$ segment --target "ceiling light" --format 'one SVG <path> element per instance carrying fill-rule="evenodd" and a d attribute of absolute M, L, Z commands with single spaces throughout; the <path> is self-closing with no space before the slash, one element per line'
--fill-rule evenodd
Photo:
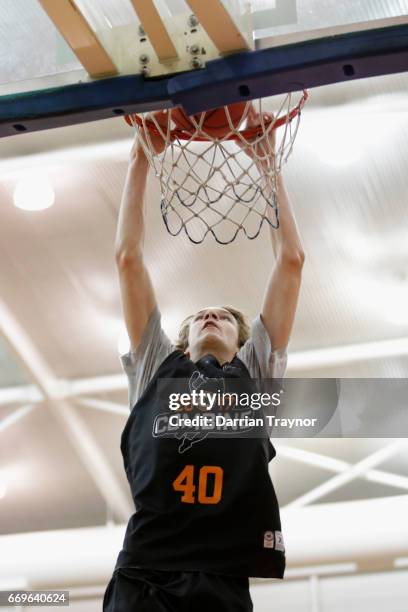
<path fill-rule="evenodd" d="M 54 204 L 55 198 L 55 192 L 47 176 L 39 172 L 27 174 L 19 180 L 14 191 L 14 202 L 15 206 L 23 210 L 34 211 L 42 210 L 48 208 Z"/>
<path fill-rule="evenodd" d="M 399 568 L 403 568 L 408 567 L 408 557 L 401 557 L 394 560 L 394 567 Z"/>

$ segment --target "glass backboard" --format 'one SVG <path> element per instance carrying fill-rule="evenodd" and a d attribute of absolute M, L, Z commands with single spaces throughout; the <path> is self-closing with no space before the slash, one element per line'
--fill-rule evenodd
<path fill-rule="evenodd" d="M 408 70 L 408 64 L 402 52 L 408 36 L 408 0 L 366 0 L 362 2 L 354 0 L 235 0 L 220 0 L 236 25 L 248 42 L 243 79 L 250 78 L 252 64 L 247 61 L 248 57 L 254 59 L 253 65 L 261 69 L 256 53 L 299 43 L 352 33 L 377 31 L 382 28 L 400 27 L 407 29 L 398 31 L 399 46 L 395 51 L 397 59 L 394 65 L 386 60 L 381 74 L 382 55 L 362 72 L 355 74 L 353 66 L 345 65 L 346 78 L 358 78 Z M 17 124 L 16 132 L 28 129 L 20 120 L 33 115 L 32 106 L 15 107 L 14 97 L 72 85 L 78 86 L 96 82 L 91 77 L 42 6 L 47 0 L 0 0 L 0 7 L 2 18 L 0 30 L 0 128 L 5 122 Z M 158 62 L 150 47 L 148 65 L 142 63 L 143 52 L 140 41 L 144 38 L 133 0 L 74 0 L 69 3 L 75 7 L 86 21 L 101 47 L 113 61 L 117 69 L 113 78 L 120 79 L 128 75 L 149 76 L 149 67 L 155 66 L 155 71 L 150 76 L 170 76 L 190 72 L 192 67 L 205 69 L 213 59 L 224 57 L 208 38 L 206 30 L 198 41 L 199 57 L 192 57 L 191 33 L 196 29 L 191 19 L 193 0 L 153 0 L 157 12 L 179 52 L 179 63 Z M 96 95 L 106 99 L 106 105 L 117 115 L 132 102 L 128 87 L 124 96 L 119 86 L 115 96 L 108 89 L 96 91 Z M 147 87 L 147 105 L 172 105 L 166 98 L 168 85 L 151 83 Z M 215 67 L 209 78 L 209 84 L 232 71 L 240 73 L 241 63 L 234 63 L 232 58 L 229 66 L 225 63 Z M 370 40 L 366 37 L 359 46 L 370 57 L 382 43 L 385 57 L 389 39 L 373 40 L 370 48 Z M 84 92 L 77 89 L 71 94 L 78 107 L 89 107 L 89 112 L 82 120 L 98 119 L 109 114 L 93 116 L 94 105 L 78 101 Z M 298 82 L 305 82 L 307 87 L 330 82 L 330 78 L 307 80 L 303 72 Z M 60 116 L 67 115 L 69 110 L 69 98 L 63 105 L 50 111 Z M 324 49 L 315 59 L 315 63 L 325 59 Z M 179 91 L 182 81 L 177 80 L 172 93 Z M 42 123 L 29 129 L 43 129 L 47 126 Z M 43 107 L 43 100 L 36 102 L 35 109 Z M 2 135 L 10 135 L 12 131 L 0 131 Z M 337 56 L 345 51 L 343 47 L 337 51 Z M 299 65 L 300 50 L 296 57 Z M 336 82 L 337 76 L 333 76 L 332 82 Z M 56 0 L 62 4 L 67 0 Z"/>
<path fill-rule="evenodd" d="M 0 95 L 77 82 L 87 76 L 80 63 L 37 0 L 0 0 L 2 23 L 0 34 Z M 325 34 L 322 30 L 337 32 L 348 32 L 357 26 L 365 29 L 388 23 L 401 23 L 408 15 L 408 0 L 389 0 L 382 2 L 371 0 L 360 2 L 352 0 L 256 0 L 225 0 L 224 4 L 237 20 L 250 8 L 252 37 L 256 48 L 264 48 L 288 41 L 315 38 Z M 132 28 L 136 34 L 139 21 L 130 0 L 76 0 L 76 4 L 96 32 L 106 48 L 114 46 L 115 34 L 119 37 L 125 28 Z M 168 23 L 183 16 L 188 17 L 192 11 L 184 0 L 156 0 L 156 5 L 163 20 Z M 131 74 L 137 66 L 125 66 L 121 74 Z"/>

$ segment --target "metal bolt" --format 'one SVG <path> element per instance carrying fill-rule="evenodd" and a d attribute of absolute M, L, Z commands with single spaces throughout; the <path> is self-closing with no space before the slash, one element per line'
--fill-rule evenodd
<path fill-rule="evenodd" d="M 198 55 L 200 53 L 200 49 L 199 45 L 195 44 L 194 43 L 189 49 L 190 54 L 194 55 Z"/>
<path fill-rule="evenodd" d="M 138 27 L 138 32 L 140 37 L 144 37 L 145 35 L 145 31 L 142 25 L 140 24 Z"/>
<path fill-rule="evenodd" d="M 197 27 L 195 26 L 199 25 L 199 21 L 195 15 L 193 13 L 188 19 L 188 25 L 193 28 L 193 27 Z"/>
<path fill-rule="evenodd" d="M 148 55 L 144 54 L 143 54 L 139 56 L 140 63 L 145 64 L 149 63 L 150 59 Z"/>
<path fill-rule="evenodd" d="M 191 61 L 190 64 L 191 68 L 196 69 L 200 68 L 202 67 L 202 63 L 198 57 L 194 57 Z"/>

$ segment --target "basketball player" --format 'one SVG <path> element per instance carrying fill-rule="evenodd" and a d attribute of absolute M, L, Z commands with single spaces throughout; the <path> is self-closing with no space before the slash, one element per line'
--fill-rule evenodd
<path fill-rule="evenodd" d="M 238 379 L 250 388 L 252 379 L 282 377 L 286 366 L 286 349 L 294 320 L 300 286 L 304 255 L 298 231 L 282 178 L 278 179 L 279 230 L 275 230 L 275 256 L 271 258 L 271 271 L 260 313 L 249 330 L 241 313 L 231 307 L 204 307 L 183 323 L 177 345 L 173 346 L 161 328 L 160 315 L 150 277 L 143 258 L 144 215 L 143 204 L 149 163 L 137 140 L 132 150 L 119 216 L 116 243 L 116 256 L 124 314 L 131 345 L 131 351 L 121 358 L 128 378 L 131 413 L 122 435 L 121 446 L 125 468 L 136 509 L 129 521 L 122 549 L 104 596 L 103 612 L 247 612 L 253 610 L 249 589 L 249 576 L 283 578 L 285 555 L 277 500 L 268 471 L 268 463 L 276 453 L 268 437 L 208 437 L 202 435 L 169 436 L 163 416 L 167 408 L 162 401 L 160 381 L 188 381 L 190 391 L 199 388 L 210 380 Z M 162 138 L 152 136 L 156 152 L 163 150 Z"/>

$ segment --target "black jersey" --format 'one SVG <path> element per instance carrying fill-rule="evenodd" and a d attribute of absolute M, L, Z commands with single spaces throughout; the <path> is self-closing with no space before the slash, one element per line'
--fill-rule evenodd
<path fill-rule="evenodd" d="M 136 510 L 129 520 L 122 548 L 115 567 L 136 567 L 169 570 L 200 571 L 227 575 L 283 578 L 285 566 L 285 556 L 277 498 L 268 471 L 268 463 L 276 454 L 268 436 L 246 437 L 213 437 L 201 434 L 181 436 L 168 434 L 165 427 L 169 406 L 164 403 L 162 390 L 163 381 L 180 379 L 198 382 L 208 377 L 221 379 L 240 378 L 250 387 L 252 381 L 244 364 L 237 358 L 221 367 L 214 358 L 204 358 L 195 364 L 181 350 L 175 350 L 162 363 L 140 399 L 133 408 L 123 431 L 121 441 L 121 451 Z"/>

